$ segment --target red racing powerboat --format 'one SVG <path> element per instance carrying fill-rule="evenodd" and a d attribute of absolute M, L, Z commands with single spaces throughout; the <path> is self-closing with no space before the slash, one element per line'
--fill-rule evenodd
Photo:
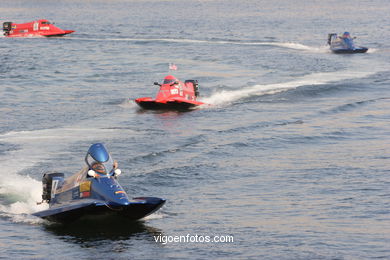
<path fill-rule="evenodd" d="M 153 99 L 150 97 L 143 97 L 135 99 L 135 102 L 141 107 L 145 109 L 157 109 L 184 110 L 188 110 L 197 106 L 204 104 L 204 103 L 196 100 L 199 95 L 199 91 L 198 84 L 197 80 L 186 80 L 184 83 L 178 80 L 172 75 L 169 75 L 164 78 L 162 85 L 155 81 L 154 85 L 160 86 L 160 89 L 155 99 Z"/>
<path fill-rule="evenodd" d="M 42 19 L 35 21 L 31 22 L 22 24 L 18 24 L 10 22 L 4 22 L 3 25 L 4 36 L 9 37 L 29 37 L 44 36 L 48 37 L 53 36 L 61 36 L 75 32 L 72 30 L 63 30 L 51 24 L 48 20 Z"/>

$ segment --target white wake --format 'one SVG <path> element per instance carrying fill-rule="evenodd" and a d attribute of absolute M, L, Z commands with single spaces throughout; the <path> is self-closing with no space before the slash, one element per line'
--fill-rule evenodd
<path fill-rule="evenodd" d="M 345 80 L 350 79 L 363 78 L 374 74 L 378 72 L 378 70 L 372 69 L 372 71 L 364 71 L 354 70 L 342 71 L 323 73 L 315 73 L 304 76 L 288 82 L 284 82 L 271 84 L 259 84 L 244 88 L 236 90 L 226 90 L 218 91 L 214 93 L 210 96 L 202 99 L 201 101 L 211 105 L 220 106 L 218 105 L 228 104 L 241 99 L 250 97 L 268 94 L 272 94 L 304 86 L 316 85 L 320 85 L 332 82 L 336 82 Z"/>
<path fill-rule="evenodd" d="M 117 41 L 140 42 L 163 42 L 176 43 L 203 44 L 226 45 L 240 45 L 263 46 L 271 46 L 290 49 L 306 51 L 311 52 L 317 52 L 324 53 L 329 51 L 329 47 L 324 45 L 325 46 L 310 46 L 299 43 L 289 42 L 274 42 L 270 41 L 266 42 L 258 41 L 249 42 L 241 41 L 217 40 L 203 40 L 189 39 L 167 38 L 90 38 L 72 37 L 68 37 L 67 40 L 72 40 L 79 39 L 77 40 L 96 41 Z"/>

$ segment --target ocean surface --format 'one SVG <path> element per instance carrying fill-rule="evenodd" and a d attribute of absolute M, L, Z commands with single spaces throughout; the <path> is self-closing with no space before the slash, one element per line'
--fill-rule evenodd
<path fill-rule="evenodd" d="M 390 29 L 388 0 L 327 0 L 321 1 L 291 0 L 136 0 L 44 1 L 17 0 L 0 2 L 1 23 L 8 21 L 20 23 L 46 18 L 62 29 L 76 30 L 73 34 L 56 38 L 0 38 L 0 259 L 390 259 Z M 41 178 L 44 172 L 59 171 L 69 176 L 82 168 L 87 150 L 94 142 L 103 142 L 123 172 L 119 181 L 130 196 L 154 196 L 168 199 L 163 209 L 139 222 L 81 221 L 70 226 L 55 225 L 30 215 L 46 206 L 35 205 L 41 198 Z M 201 93 L 200 100 L 209 104 L 189 112 L 153 112 L 140 110 L 134 102 L 135 97 L 155 96 L 157 89 L 153 82 L 160 82 L 170 73 L 182 80 L 198 79 Z M 326 45 L 328 33 L 341 33 L 345 31 L 356 37 L 355 43 L 370 48 L 367 54 L 333 55 Z M 231 236 L 235 240 L 229 243 L 175 242 L 166 243 L 156 242 L 156 237 L 187 236 Z M 177 64 L 178 71 L 168 71 L 168 63 Z"/>

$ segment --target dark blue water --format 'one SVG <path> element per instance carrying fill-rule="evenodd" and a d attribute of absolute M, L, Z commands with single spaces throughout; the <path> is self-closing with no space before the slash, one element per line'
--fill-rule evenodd
<path fill-rule="evenodd" d="M 0 226 L 0 258 L 29 259 L 276 259 L 390 259 L 390 191 L 389 187 L 390 151 L 390 40 L 388 18 L 390 4 L 387 0 L 365 1 L 231 1 L 161 1 L 157 0 L 79 1 L 20 1 L 0 2 L 1 21 L 26 22 L 41 18 L 49 19 L 61 28 L 76 30 L 73 34 L 60 38 L 0 39 Z M 68 227 L 48 223 L 29 215 L 41 208 L 34 203 L 40 200 L 42 173 L 49 171 L 61 171 L 70 175 L 80 169 L 87 149 L 93 142 L 104 142 L 123 171 L 120 182 L 130 196 L 154 196 L 166 198 L 168 203 L 159 211 L 141 222 L 87 221 Z M 186 113 L 140 111 L 133 102 L 134 98 L 156 95 L 155 81 L 161 81 L 169 72 L 181 79 L 196 79 L 200 82 L 201 100 L 212 105 Z M 327 33 L 346 31 L 357 37 L 355 44 L 370 47 L 367 54 L 339 55 L 331 54 L 326 45 Z M 188 235 L 229 235 L 235 237 L 232 243 L 155 243 L 155 236 Z M 168 63 L 176 63 L 178 71 L 168 72 Z"/>

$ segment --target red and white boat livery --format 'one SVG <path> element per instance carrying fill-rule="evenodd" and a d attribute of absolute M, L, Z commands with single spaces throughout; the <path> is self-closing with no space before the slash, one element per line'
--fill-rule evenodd
<path fill-rule="evenodd" d="M 61 36 L 75 32 L 72 30 L 63 30 L 55 26 L 46 19 L 42 19 L 35 21 L 21 24 L 17 24 L 12 22 L 4 22 L 3 25 L 4 36 L 9 37 L 29 37 L 44 36 L 48 37 L 53 36 Z"/>
<path fill-rule="evenodd" d="M 164 78 L 162 85 L 155 81 L 154 85 L 160 86 L 159 91 L 155 99 L 148 97 L 143 97 L 135 99 L 135 102 L 141 107 L 145 109 L 158 109 L 181 110 L 187 110 L 203 104 L 205 103 L 196 100 L 199 95 L 198 80 L 187 80 L 183 83 L 170 74 Z"/>

